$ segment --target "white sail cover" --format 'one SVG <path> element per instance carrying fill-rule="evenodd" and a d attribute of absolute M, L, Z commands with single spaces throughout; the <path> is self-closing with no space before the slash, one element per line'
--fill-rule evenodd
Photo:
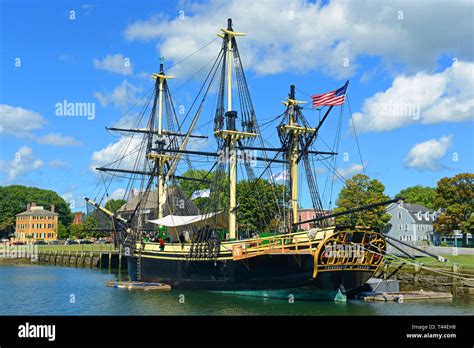
<path fill-rule="evenodd" d="M 217 215 L 217 227 L 222 228 L 227 228 L 228 226 L 226 215 L 221 212 L 216 212 L 200 215 L 179 216 L 177 215 L 168 215 L 160 219 L 151 220 L 147 220 L 148 222 L 159 225 L 170 227 L 174 227 L 190 225 L 204 226 L 212 224 L 215 217 Z"/>

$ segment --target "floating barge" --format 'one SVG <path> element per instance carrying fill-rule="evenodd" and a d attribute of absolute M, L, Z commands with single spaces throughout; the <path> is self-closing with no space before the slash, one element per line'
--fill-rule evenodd
<path fill-rule="evenodd" d="M 454 296 L 450 293 L 442 292 L 424 291 L 419 291 L 392 292 L 364 292 L 357 295 L 357 298 L 366 301 L 393 301 L 401 303 L 405 301 L 424 300 L 452 300 Z"/>
<path fill-rule="evenodd" d="M 108 281 L 105 286 L 116 288 L 122 288 L 130 290 L 159 291 L 167 291 L 171 290 L 171 286 L 165 283 L 149 282 L 125 281 Z"/>

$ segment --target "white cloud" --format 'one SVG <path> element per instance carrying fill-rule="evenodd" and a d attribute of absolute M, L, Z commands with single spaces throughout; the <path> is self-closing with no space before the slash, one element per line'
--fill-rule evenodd
<path fill-rule="evenodd" d="M 15 154 L 14 159 L 10 161 L 0 161 L 0 169 L 6 176 L 7 181 L 11 181 L 42 167 L 44 164 L 42 160 L 36 158 L 33 154 L 32 148 L 25 146 L 21 146 Z"/>
<path fill-rule="evenodd" d="M 97 59 L 93 59 L 93 63 L 96 69 L 98 69 L 120 74 L 123 75 L 128 75 L 132 74 L 133 67 L 131 62 L 129 58 L 125 57 L 120 54 L 116 54 L 114 55 L 108 55 L 101 60 Z"/>
<path fill-rule="evenodd" d="M 137 93 L 141 93 L 142 89 L 133 85 L 126 80 L 125 80 L 115 88 L 111 93 L 107 94 L 103 94 L 99 92 L 94 93 L 94 96 L 100 101 L 101 105 L 106 106 L 112 103 L 116 107 L 122 108 L 134 103 L 138 101 Z"/>
<path fill-rule="evenodd" d="M 50 133 L 48 134 L 37 138 L 37 142 L 41 144 L 44 144 L 58 146 L 76 146 L 81 145 L 81 143 L 72 137 L 68 136 L 64 136 L 59 133 Z"/>
<path fill-rule="evenodd" d="M 61 195 L 61 196 L 66 202 L 69 206 L 72 211 L 77 211 L 81 208 L 85 208 L 85 201 L 83 197 L 79 195 L 78 195 L 73 191 L 69 191 L 62 194 Z"/>
<path fill-rule="evenodd" d="M 0 134 L 4 133 L 16 136 L 26 136 L 30 135 L 30 132 L 41 128 L 47 123 L 39 113 L 22 108 L 4 104 L 0 104 Z"/>
<path fill-rule="evenodd" d="M 124 188 L 117 188 L 113 193 L 108 196 L 108 200 L 113 200 L 111 199 L 118 200 L 124 199 L 124 197 L 126 192 Z"/>
<path fill-rule="evenodd" d="M 379 92 L 364 101 L 361 112 L 354 113 L 353 118 L 357 130 L 362 132 L 377 131 L 387 131 L 417 123 L 430 124 L 444 122 L 464 121 L 474 118 L 474 63 L 457 61 L 443 71 L 435 74 L 420 73 L 410 76 L 399 76 L 394 79 L 392 86 L 384 92 Z"/>
<path fill-rule="evenodd" d="M 122 137 L 115 143 L 111 143 L 101 150 L 93 152 L 90 166 L 90 170 L 97 173 L 96 169 L 94 168 L 104 166 L 114 168 L 126 169 L 130 170 L 134 168 L 136 163 L 137 157 L 141 152 L 142 158 L 140 158 L 138 168 L 142 169 L 143 160 L 144 160 L 143 151 L 139 151 L 142 147 L 142 139 L 136 137 L 132 138 L 128 137 Z M 123 157 L 119 162 L 117 160 Z"/>
<path fill-rule="evenodd" d="M 58 146 L 71 146 L 80 145 L 81 143 L 72 137 L 62 135 L 59 133 L 50 133 L 43 136 L 36 136 L 33 132 L 41 129 L 46 125 L 46 120 L 37 112 L 32 111 L 19 107 L 12 106 L 4 104 L 0 104 L 0 134 L 6 134 L 30 139 L 42 144 Z"/>
<path fill-rule="evenodd" d="M 337 170 L 337 174 L 343 178 L 346 179 L 350 178 L 354 175 L 358 173 L 363 171 L 364 167 L 363 165 L 354 163 L 349 166 L 349 167 L 338 169 Z M 366 165 L 366 163 L 363 164 Z"/>
<path fill-rule="evenodd" d="M 473 59 L 472 40 L 472 5 L 468 2 L 438 2 L 427 11 L 424 2 L 390 1 L 375 4 L 373 0 L 357 1 L 332 1 L 326 4 L 304 0 L 281 0 L 265 1 L 243 0 L 212 0 L 204 3 L 187 3 L 185 17 L 167 18 L 161 15 L 155 15 L 145 20 L 138 20 L 128 25 L 123 35 L 129 40 L 157 40 L 160 55 L 174 62 L 180 61 L 214 38 L 220 27 L 226 27 L 226 17 L 233 17 L 235 30 L 248 33 L 247 37 L 239 39 L 245 66 L 261 74 L 271 74 L 289 71 L 306 72 L 319 68 L 337 77 L 352 75 L 357 65 L 357 58 L 362 55 L 377 56 L 389 63 L 402 63 L 414 70 L 422 68 L 434 68 L 440 55 L 447 53 L 462 60 Z M 214 45 L 201 51 L 179 67 L 178 76 L 185 75 L 212 58 L 217 52 L 220 43 L 218 39 Z M 348 61 L 348 66 L 343 66 L 345 57 Z"/>
<path fill-rule="evenodd" d="M 410 168 L 421 170 L 425 170 L 436 171 L 441 169 L 444 167 L 438 162 L 442 157 L 446 155 L 447 151 L 452 145 L 452 135 L 441 137 L 439 140 L 433 139 L 420 143 L 415 144 L 410 150 L 405 159 L 405 165 Z"/>

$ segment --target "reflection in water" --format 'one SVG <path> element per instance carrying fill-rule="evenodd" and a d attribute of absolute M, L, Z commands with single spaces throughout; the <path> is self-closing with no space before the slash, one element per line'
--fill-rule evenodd
<path fill-rule="evenodd" d="M 457 299 L 453 301 L 435 301 L 394 303 L 351 301 L 346 303 L 299 301 L 292 303 L 282 300 L 238 296 L 204 291 L 184 291 L 174 290 L 166 292 L 159 292 L 110 288 L 105 286 L 106 281 L 119 278 L 116 274 L 96 270 L 48 266 L 0 266 L 0 315 L 325 315 L 472 315 L 474 311 L 474 301 L 467 299 Z M 121 275 L 122 280 L 127 276 Z"/>

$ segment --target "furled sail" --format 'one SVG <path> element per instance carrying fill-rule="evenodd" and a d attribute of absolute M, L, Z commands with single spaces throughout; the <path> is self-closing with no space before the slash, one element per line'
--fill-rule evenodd
<path fill-rule="evenodd" d="M 222 212 L 216 212 L 200 215 L 179 216 L 177 215 L 168 215 L 160 219 L 150 220 L 146 220 L 151 223 L 168 227 L 174 227 L 190 225 L 199 226 L 214 225 L 215 221 L 217 221 L 217 227 L 220 228 L 224 228 L 224 229 L 228 227 L 228 220 L 226 215 Z"/>

